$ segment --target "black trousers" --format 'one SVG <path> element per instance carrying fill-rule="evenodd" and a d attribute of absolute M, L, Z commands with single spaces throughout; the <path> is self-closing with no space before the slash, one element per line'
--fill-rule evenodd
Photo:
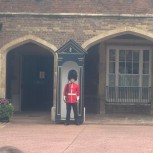
<path fill-rule="evenodd" d="M 69 122 L 70 120 L 71 106 L 73 109 L 74 114 L 75 122 L 78 122 L 78 116 L 77 103 L 66 103 L 67 114 L 66 115 L 66 121 Z"/>

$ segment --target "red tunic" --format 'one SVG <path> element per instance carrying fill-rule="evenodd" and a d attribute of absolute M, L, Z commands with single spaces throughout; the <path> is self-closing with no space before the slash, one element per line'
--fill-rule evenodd
<path fill-rule="evenodd" d="M 80 93 L 80 88 L 78 84 L 74 83 L 68 83 L 70 84 L 66 84 L 64 88 L 63 97 L 64 95 L 66 99 L 65 99 L 67 103 L 77 103 L 78 100 L 76 99 L 79 99 Z"/>

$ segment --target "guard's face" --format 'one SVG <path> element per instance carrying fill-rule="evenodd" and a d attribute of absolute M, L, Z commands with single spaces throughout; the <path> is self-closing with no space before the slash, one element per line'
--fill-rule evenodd
<path fill-rule="evenodd" d="M 70 83 L 74 83 L 76 81 L 73 79 L 74 78 L 70 79 Z"/>

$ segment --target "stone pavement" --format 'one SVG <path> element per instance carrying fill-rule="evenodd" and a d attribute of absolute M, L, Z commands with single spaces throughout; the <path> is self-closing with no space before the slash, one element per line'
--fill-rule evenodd
<path fill-rule="evenodd" d="M 97 114 L 91 115 L 93 114 L 90 114 L 86 115 L 85 125 L 86 124 L 98 124 L 115 125 L 153 125 L 153 117 L 152 115 L 142 114 L 143 115 L 135 114 Z"/>
<path fill-rule="evenodd" d="M 14 146 L 20 149 L 26 153 L 124 153 L 153 153 L 153 116 L 147 115 L 127 115 L 122 114 L 116 115 L 117 114 L 94 115 L 90 114 L 86 115 L 86 120 L 84 124 L 79 126 L 73 125 L 66 126 L 62 124 L 56 124 L 50 122 L 50 114 L 42 112 L 43 113 L 29 113 L 25 112 L 27 113 L 15 114 L 9 123 L 0 123 L 0 147 L 2 146 L 9 145 Z"/>
<path fill-rule="evenodd" d="M 139 115 L 141 114 L 86 114 L 84 124 L 103 124 L 110 125 L 114 124 L 119 125 L 153 125 L 153 115 L 145 114 Z M 50 112 L 23 112 L 21 113 L 16 113 L 11 120 L 14 123 L 33 123 L 50 124 L 56 124 L 53 122 L 51 122 L 51 119 Z"/>

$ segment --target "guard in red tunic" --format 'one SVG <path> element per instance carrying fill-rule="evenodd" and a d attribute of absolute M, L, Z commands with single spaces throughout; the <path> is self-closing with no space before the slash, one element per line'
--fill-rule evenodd
<path fill-rule="evenodd" d="M 79 125 L 78 119 L 78 115 L 77 104 L 79 102 L 80 94 L 80 88 L 78 84 L 74 82 L 77 80 L 77 72 L 74 70 L 70 70 L 68 74 L 68 79 L 69 83 L 65 85 L 63 94 L 64 100 L 64 101 L 66 104 L 66 111 L 67 109 L 66 120 L 65 125 L 69 125 L 70 123 L 70 119 L 71 107 L 73 108 L 74 116 L 76 125 Z"/>

